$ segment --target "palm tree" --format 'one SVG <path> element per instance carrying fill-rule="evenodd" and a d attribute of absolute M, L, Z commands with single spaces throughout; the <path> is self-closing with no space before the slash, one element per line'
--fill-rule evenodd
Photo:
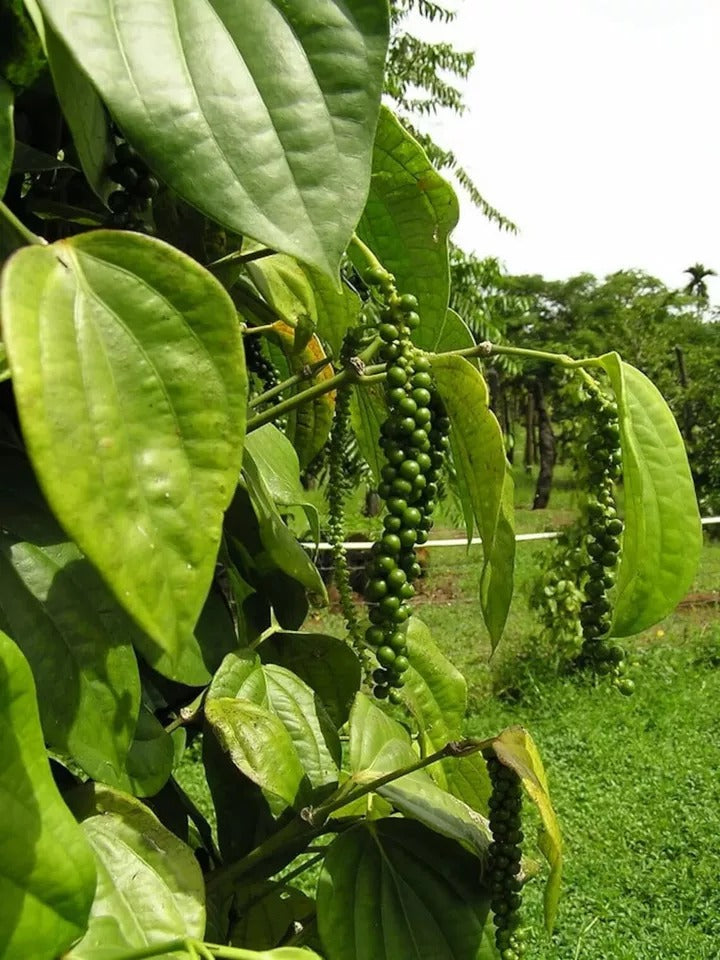
<path fill-rule="evenodd" d="M 707 286 L 704 279 L 709 276 L 717 276 L 716 271 L 706 267 L 701 263 L 697 263 L 682 271 L 692 277 L 684 289 L 684 293 L 695 296 L 702 304 L 707 305 L 709 298 Z"/>

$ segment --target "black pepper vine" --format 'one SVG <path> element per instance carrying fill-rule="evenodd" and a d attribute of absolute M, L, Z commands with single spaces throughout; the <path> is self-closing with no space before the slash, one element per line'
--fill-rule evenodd
<path fill-rule="evenodd" d="M 587 401 L 593 432 L 586 442 L 588 494 L 583 508 L 587 527 L 586 541 L 587 559 L 585 566 L 584 602 L 579 613 L 583 636 L 581 655 L 598 673 L 612 676 L 614 684 L 621 693 L 629 696 L 634 690 L 634 682 L 625 676 L 624 654 L 622 648 L 608 640 L 612 619 L 612 606 L 609 593 L 615 583 L 623 524 L 618 517 L 613 489 L 621 471 L 620 438 L 617 405 L 596 389 L 589 389 Z"/>
<path fill-rule="evenodd" d="M 513 770 L 501 763 L 491 750 L 484 753 L 492 787 L 489 803 L 489 822 L 492 838 L 488 851 L 488 878 L 495 929 L 495 941 L 502 960 L 520 960 L 525 954 L 525 942 L 520 926 L 520 910 L 522 903 L 522 889 L 521 868 L 523 833 L 521 827 L 522 789 L 519 777 Z"/>
<path fill-rule="evenodd" d="M 371 269 L 364 278 L 381 305 L 378 332 L 383 343 L 379 356 L 386 364 L 385 393 L 389 414 L 381 428 L 380 444 L 387 458 L 378 492 L 387 507 L 382 536 L 373 546 L 365 595 L 371 624 L 365 635 L 366 643 L 374 649 L 378 665 L 373 674 L 375 697 L 401 703 L 400 692 L 409 663 L 407 655 L 406 632 L 410 609 L 409 602 L 415 594 L 413 583 L 421 574 L 415 548 L 427 541 L 438 494 L 438 487 L 448 444 L 449 422 L 433 384 L 430 361 L 418 352 L 411 343 L 410 334 L 420 323 L 417 298 L 410 294 L 398 295 L 393 276 L 381 269 Z"/>
<path fill-rule="evenodd" d="M 350 485 L 348 473 L 345 468 L 344 452 L 347 448 L 350 431 L 350 413 L 351 387 L 345 386 L 337 392 L 333 424 L 328 445 L 328 474 L 327 497 L 329 509 L 329 539 L 332 549 L 334 578 L 340 597 L 341 606 L 348 634 L 367 670 L 370 666 L 362 647 L 359 623 L 352 595 L 346 551 L 344 544 L 346 531 L 345 527 L 344 506 Z"/>

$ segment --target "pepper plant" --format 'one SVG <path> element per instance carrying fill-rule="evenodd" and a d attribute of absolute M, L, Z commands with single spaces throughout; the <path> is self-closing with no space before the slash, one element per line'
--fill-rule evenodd
<path fill-rule="evenodd" d="M 515 726 L 484 740 L 462 738 L 467 686 L 412 610 L 417 544 L 427 538 L 436 501 L 453 481 L 463 504 L 469 537 L 478 529 L 485 547 L 478 592 L 491 643 L 499 643 L 511 601 L 514 549 L 512 480 L 481 368 L 488 356 L 536 357 L 521 345 L 476 344 L 460 316 L 449 308 L 448 237 L 459 215 L 455 194 L 381 99 L 390 18 L 384 0 L 28 0 L 6 4 L 14 42 L 5 46 L 0 93 L 1 282 L 0 489 L 0 952 L 5 960 L 139 960 L 151 957 L 302 960 L 514 959 L 522 954 L 522 886 L 534 871 L 521 828 L 521 792 L 540 809 L 539 849 L 550 864 L 544 909 L 549 928 L 555 919 L 561 869 L 560 837 L 539 755 L 527 731 Z M 701 530 L 682 442 L 672 417 L 654 386 L 615 354 L 588 359 L 541 355 L 615 396 L 626 501 L 616 580 L 602 583 L 614 613 L 599 620 L 608 636 L 626 636 L 663 617 L 688 586 L 697 559 Z M 288 522 L 288 507 L 299 506 L 317 534 L 317 515 L 305 501 L 299 475 L 329 448 L 332 537 L 348 632 L 339 638 L 303 629 L 310 604 L 325 600 L 324 582 Z M 342 547 L 343 461 L 354 438 L 387 504 L 385 531 L 370 559 L 366 608 L 352 605 Z M 198 741 L 214 813 L 209 824 L 172 774 L 191 741 Z M 599 463 L 590 476 L 607 490 L 611 480 Z"/>

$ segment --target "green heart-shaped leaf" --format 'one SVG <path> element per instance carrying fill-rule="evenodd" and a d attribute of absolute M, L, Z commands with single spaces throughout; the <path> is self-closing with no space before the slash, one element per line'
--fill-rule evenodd
<path fill-rule="evenodd" d="M 452 425 L 451 438 L 454 465 L 460 478 L 459 487 L 463 498 L 466 515 L 471 521 L 468 527 L 468 539 L 472 537 L 475 522 L 482 537 L 484 563 L 480 586 L 481 607 L 493 647 L 499 642 L 505 625 L 512 597 L 515 548 L 514 525 L 513 480 L 507 462 L 502 432 L 489 404 L 488 388 L 482 375 L 470 362 L 459 356 L 436 356 L 431 358 L 433 373 Z"/>
<path fill-rule="evenodd" d="M 337 728 L 343 725 L 348 718 L 353 699 L 360 685 L 361 677 L 361 666 L 356 654 L 346 642 L 333 636 L 310 633 L 277 632 L 271 635 L 259 646 L 257 652 L 264 663 L 275 663 L 291 671 L 312 688 Z"/>
<path fill-rule="evenodd" d="M 371 150 L 379 106 L 388 33 L 388 10 L 384 0 L 200 0 L 172 4 L 159 0 L 38 0 L 44 12 L 94 84 L 124 133 L 160 178 L 188 202 L 224 226 L 313 264 L 335 278 L 341 256 L 361 214 L 369 181 Z"/>
<path fill-rule="evenodd" d="M 69 801 L 81 822 L 82 829 L 95 854 L 98 872 L 98 884 L 87 933 L 68 955 L 68 960 L 113 960 L 152 946 L 186 937 L 201 938 L 205 929 L 204 884 L 200 867 L 191 849 L 165 828 L 145 805 L 131 797 L 97 784 L 82 787 L 69 796 Z M 175 951 L 162 955 L 177 960 L 185 960 L 185 951 Z"/>
<path fill-rule="evenodd" d="M 458 201 L 453 189 L 432 166 L 423 149 L 387 108 L 383 107 L 379 118 L 373 157 L 372 175 L 368 200 L 357 230 L 360 237 L 372 250 L 386 268 L 395 275 L 399 292 L 413 294 L 418 298 L 421 323 L 412 339 L 423 349 L 433 349 L 439 328 L 445 323 L 449 296 L 448 236 L 457 222 L 459 214 Z"/>
<path fill-rule="evenodd" d="M 208 692 L 208 705 L 218 698 L 234 698 L 239 702 L 254 704 L 278 718 L 290 738 L 292 749 L 312 789 L 321 788 L 337 783 L 338 772 L 327 744 L 317 712 L 313 690 L 291 671 L 275 664 L 263 665 L 258 656 L 247 651 L 226 656 L 216 674 Z M 248 775 L 248 771 L 238 764 L 239 768 Z"/>
<path fill-rule="evenodd" d="M 30 669 L 19 649 L 6 635 L 0 632 L 0 793 L 4 810 L 0 819 L 0 954 L 4 960 L 52 960 L 85 932 L 96 880 L 92 853 L 76 823 L 64 803 L 51 776 L 41 730 L 34 686 Z"/>
<path fill-rule="evenodd" d="M 124 787 L 125 767 L 137 723 L 140 704 L 140 681 L 131 638 L 140 631 L 111 594 L 93 567 L 67 537 L 46 506 L 26 458 L 16 450 L 0 446 L 0 474 L 4 478 L 0 492 L 0 620 L 29 661 L 39 693 L 39 705 L 45 740 L 52 749 L 71 756 L 91 777 Z"/>
<path fill-rule="evenodd" d="M 615 608 L 611 636 L 621 637 L 638 633 L 667 616 L 685 595 L 695 576 L 702 546 L 702 533 L 698 507 L 684 443 L 672 413 L 656 387 L 637 369 L 621 361 L 617 354 L 608 354 L 601 360 L 611 380 L 617 400 L 620 425 L 625 499 L 625 522 Z"/>
<path fill-rule="evenodd" d="M 418 820 L 436 832 L 458 841 L 471 852 L 478 856 L 484 854 L 491 839 L 487 821 L 463 802 L 437 785 L 425 768 L 398 777 L 377 788 L 377 793 L 405 815 Z M 356 782 L 365 784 L 393 772 L 413 765 L 418 759 L 406 729 L 386 714 L 366 696 L 358 693 L 350 718 L 349 758 L 353 778 Z"/>
<path fill-rule="evenodd" d="M 3 329 L 24 436 L 36 473 L 54 513 L 148 636 L 140 650 L 156 670 L 189 683 L 204 683 L 208 678 L 192 634 L 212 578 L 220 537 L 223 512 L 233 495 L 241 462 L 247 386 L 241 340 L 233 304 L 218 282 L 186 256 L 164 243 L 129 233 L 95 231 L 44 247 L 26 247 L 13 256 L 3 271 L 1 297 Z"/>
<path fill-rule="evenodd" d="M 451 840 L 439 836 L 420 824 L 400 819 L 386 819 L 353 827 L 333 842 L 326 856 L 319 881 L 317 900 L 318 928 L 328 960 L 376 960 L 382 958 L 409 960 L 497 960 L 487 894 L 479 882 L 477 861 Z"/>

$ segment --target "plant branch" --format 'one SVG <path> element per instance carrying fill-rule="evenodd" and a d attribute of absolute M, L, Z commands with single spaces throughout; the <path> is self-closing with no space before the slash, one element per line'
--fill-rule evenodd
<path fill-rule="evenodd" d="M 365 372 L 365 365 L 371 360 L 382 345 L 382 340 L 377 336 L 359 355 L 350 359 L 344 368 L 333 376 L 313 385 L 289 398 L 250 418 L 247 424 L 246 433 L 251 432 L 296 408 L 318 397 L 335 390 L 347 382 L 360 382 Z"/>
<path fill-rule="evenodd" d="M 241 859 L 214 870 L 206 876 L 206 888 L 209 892 L 227 883 L 235 883 L 239 878 L 251 875 L 268 860 L 273 860 L 281 855 L 285 855 L 294 849 L 293 858 L 305 853 L 309 841 L 327 833 L 340 833 L 358 821 L 359 817 L 350 817 L 339 820 L 330 825 L 309 823 L 303 811 L 274 835 L 268 838 Z"/>
<path fill-rule="evenodd" d="M 474 357 L 487 358 L 501 355 L 514 356 L 537 360 L 543 360 L 557 364 L 567 368 L 574 369 L 582 367 L 594 367 L 601 366 L 600 358 L 591 358 L 575 359 L 565 354 L 561 354 L 545 351 L 494 344 L 488 341 L 484 341 L 474 346 L 460 350 L 448 351 L 438 355 L 442 356 L 451 355 L 466 357 Z"/>
<path fill-rule="evenodd" d="M 256 251 L 245 254 L 240 251 L 234 251 L 206 265 L 208 269 L 228 263 L 232 262 L 247 263 L 274 255 L 278 252 L 273 249 L 267 248 L 263 248 Z"/>
<path fill-rule="evenodd" d="M 255 326 L 245 326 L 242 330 L 243 337 L 253 335 L 261 334 L 274 329 L 274 323 Z"/>
<path fill-rule="evenodd" d="M 450 757 L 460 758 L 468 756 L 485 748 L 492 742 L 488 739 L 469 738 L 461 741 L 451 741 L 437 751 L 406 766 L 392 771 L 366 783 L 361 784 L 355 789 L 351 789 L 342 796 L 331 798 L 325 803 L 315 808 L 307 808 L 302 815 L 313 825 L 326 821 L 330 815 L 345 806 L 391 782 Z"/>
<path fill-rule="evenodd" d="M 302 370 L 261 394 L 254 398 L 249 405 L 251 409 L 261 406 L 288 389 L 303 382 L 308 379 L 312 379 L 319 371 L 331 363 L 331 359 L 326 357 L 314 363 L 306 365 Z"/>

